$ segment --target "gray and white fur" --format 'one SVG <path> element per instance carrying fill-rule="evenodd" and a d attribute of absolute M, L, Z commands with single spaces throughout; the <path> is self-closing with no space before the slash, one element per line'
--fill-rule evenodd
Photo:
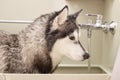
<path fill-rule="evenodd" d="M 56 12 L 43 15 L 34 20 L 34 22 L 27 27 L 18 34 L 10 34 L 6 32 L 2 31 L 0 31 L 0 72 L 3 73 L 52 73 L 56 69 L 58 65 L 61 61 L 64 55 L 72 59 L 77 60 L 79 61 L 84 60 L 89 58 L 89 56 L 85 49 L 82 46 L 79 39 L 80 35 L 79 28 L 77 24 L 76 23 L 76 19 L 79 14 L 81 11 L 81 10 L 71 15 L 68 15 L 68 7 L 66 6 L 61 10 Z"/>

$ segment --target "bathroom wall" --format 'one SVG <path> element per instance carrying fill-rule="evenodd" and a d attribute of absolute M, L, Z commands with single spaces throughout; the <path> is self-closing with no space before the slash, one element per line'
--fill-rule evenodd
<path fill-rule="evenodd" d="M 83 9 L 84 10 L 77 19 L 78 23 L 87 23 L 87 21 L 89 18 L 93 20 L 94 23 L 95 21 L 95 17 L 88 17 L 84 15 L 87 13 L 103 14 L 104 12 L 104 0 L 1 0 L 0 3 L 0 19 L 4 19 L 11 20 L 9 19 L 22 20 L 32 20 L 41 14 L 42 14 L 54 11 L 54 10 L 58 10 L 61 9 L 66 3 L 70 8 L 70 13 L 73 13 L 79 10 L 79 9 Z M 92 65 L 97 65 L 101 64 L 102 54 L 102 39 L 103 35 L 102 31 L 93 31 L 91 41 L 91 59 Z M 0 29 L 11 32 L 12 33 L 17 33 L 22 29 L 23 29 L 28 25 L 26 24 L 7 24 L 3 23 L 5 24 L 0 24 Z M 81 30 L 81 39 L 80 37 L 81 42 L 86 49 L 87 49 L 88 46 L 87 41 L 87 31 L 85 30 Z M 82 65 L 87 64 L 87 61 L 82 62 L 78 62 L 70 60 L 71 59 L 64 58 L 63 62 L 61 63 L 66 64 L 84 64 Z"/>
<path fill-rule="evenodd" d="M 118 48 L 120 44 L 120 9 L 119 11 L 120 5 L 120 0 L 105 0 L 105 8 L 104 17 L 104 21 L 111 22 L 109 21 L 113 21 L 117 22 L 118 26 L 117 25 L 115 33 L 113 36 L 110 32 L 106 34 L 103 33 L 103 41 L 102 45 L 103 43 L 102 49 L 103 47 L 103 53 L 102 51 L 103 57 L 102 61 L 103 60 L 102 62 L 104 67 L 109 70 L 112 71 L 114 63 L 118 49 Z"/>
<path fill-rule="evenodd" d="M 52 10 L 53 12 L 53 0 L 0 0 L 0 19 L 11 20 L 11 19 L 16 20 L 33 20 L 42 14 L 51 12 Z M 20 30 L 24 28 L 29 24 L 24 25 L 26 24 L 0 24 L 0 29 L 8 31 L 14 33 L 19 33 L 17 32 L 22 31 Z"/>

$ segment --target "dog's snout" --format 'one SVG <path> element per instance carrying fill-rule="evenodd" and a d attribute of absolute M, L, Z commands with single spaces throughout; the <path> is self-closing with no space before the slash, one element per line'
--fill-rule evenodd
<path fill-rule="evenodd" d="M 89 58 L 91 56 L 87 53 L 86 52 L 83 56 L 84 60 Z"/>

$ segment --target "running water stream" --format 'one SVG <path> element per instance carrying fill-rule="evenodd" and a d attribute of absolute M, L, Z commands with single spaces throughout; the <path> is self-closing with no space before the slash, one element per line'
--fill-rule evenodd
<path fill-rule="evenodd" d="M 92 30 L 90 29 L 87 30 L 88 43 L 88 52 L 91 56 L 91 40 Z M 89 58 L 88 61 L 88 72 L 92 71 L 91 70 L 91 58 Z"/>

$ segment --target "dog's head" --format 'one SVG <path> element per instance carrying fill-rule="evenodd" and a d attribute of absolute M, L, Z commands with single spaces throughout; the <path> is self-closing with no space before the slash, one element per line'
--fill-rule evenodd
<path fill-rule="evenodd" d="M 89 58 L 89 55 L 81 44 L 80 41 L 80 32 L 77 22 L 76 24 L 76 20 L 78 16 L 82 10 L 82 9 L 75 13 L 70 15 L 68 15 L 68 8 L 66 5 L 63 9 L 55 13 L 53 17 L 49 20 L 49 24 L 47 30 L 46 29 L 46 34 L 47 44 L 49 48 L 49 51 L 56 52 L 56 53 L 64 55 L 74 60 L 84 60 Z"/>

